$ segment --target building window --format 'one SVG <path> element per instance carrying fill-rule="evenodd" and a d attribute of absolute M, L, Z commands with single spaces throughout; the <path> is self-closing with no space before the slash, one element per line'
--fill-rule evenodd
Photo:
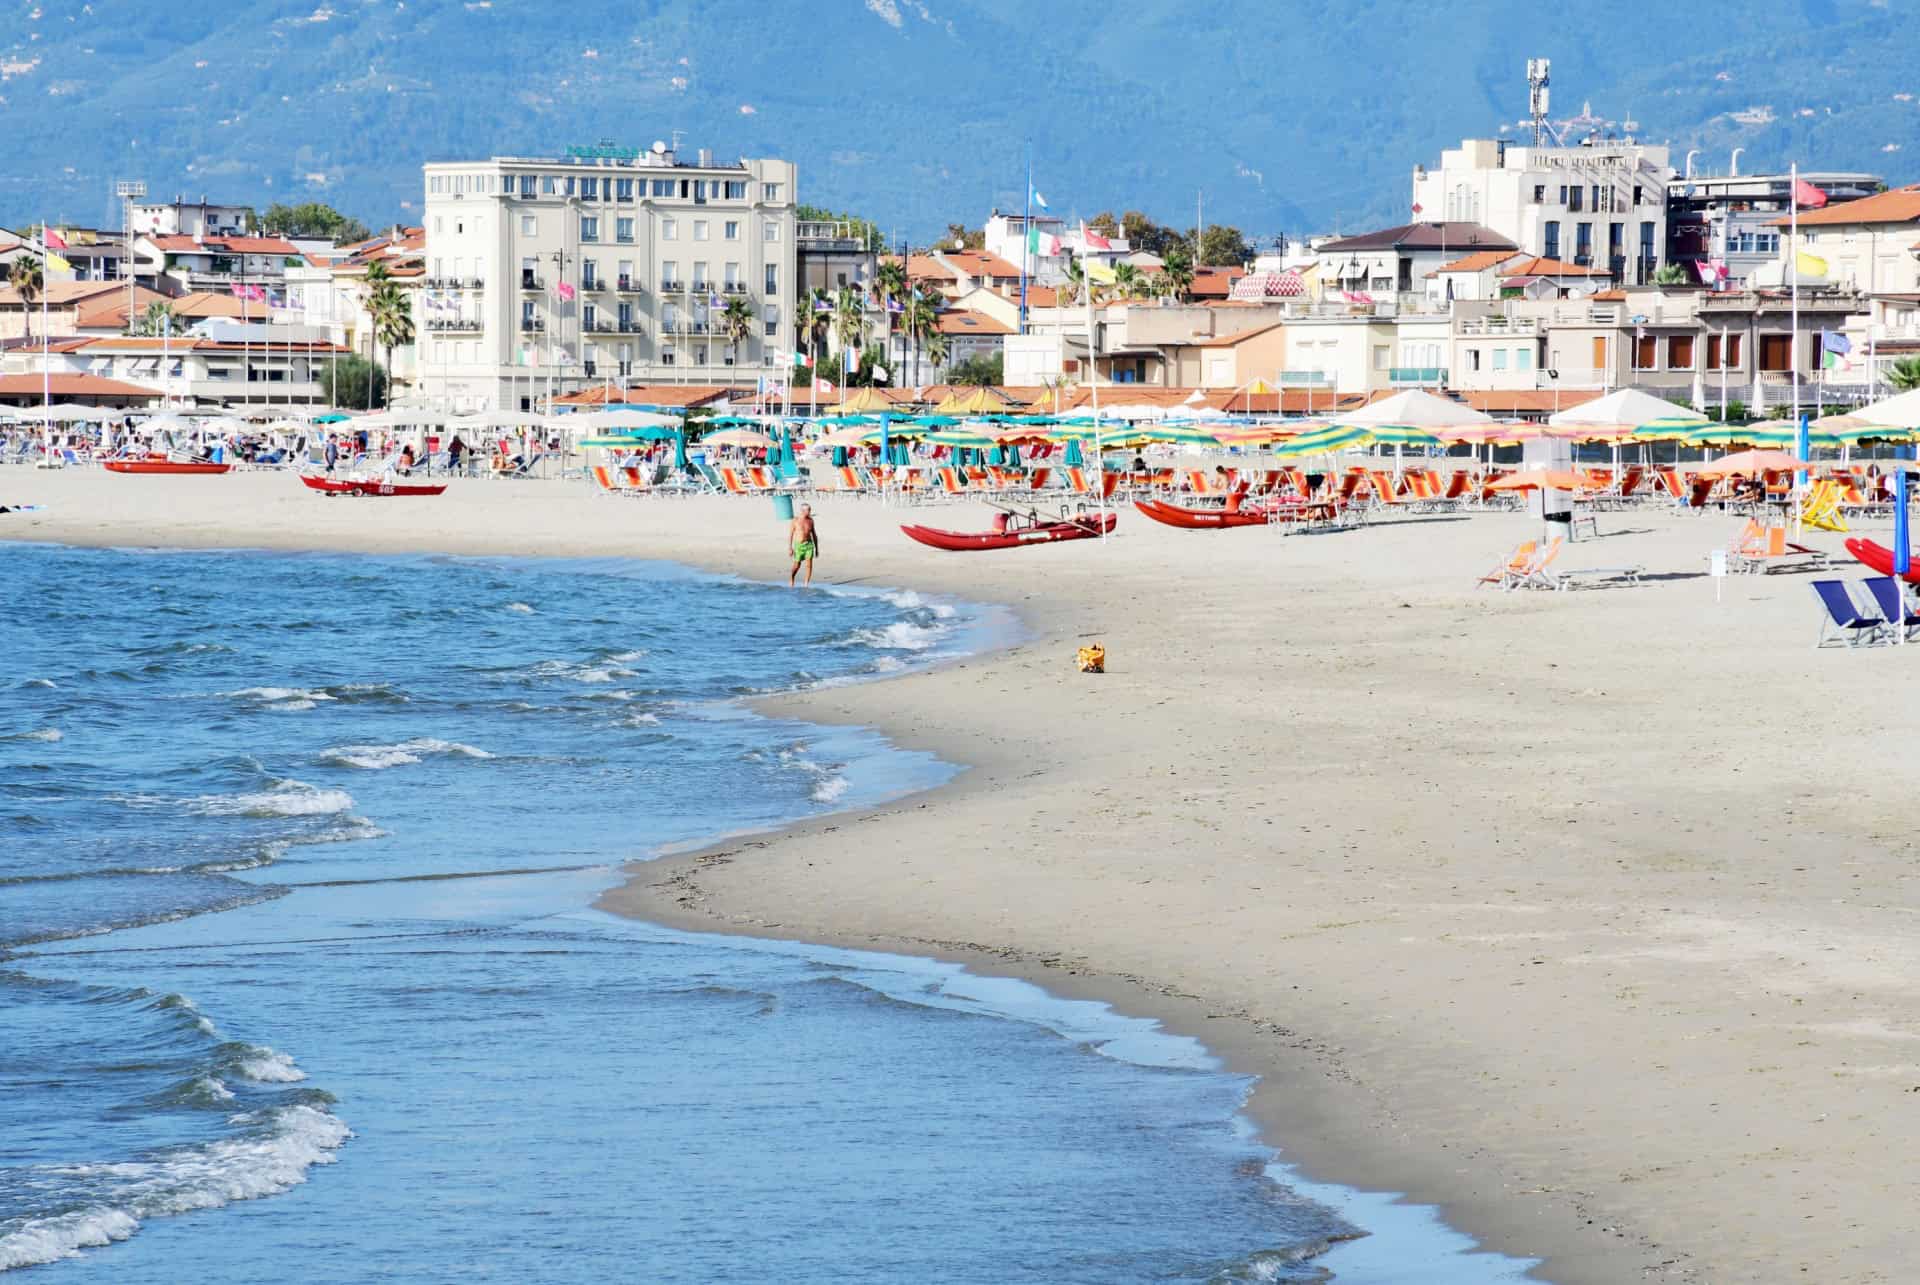
<path fill-rule="evenodd" d="M 599 223 L 598 218 L 593 216 L 582 216 L 580 223 L 580 241 L 585 242 L 594 242 L 598 241 Z"/>
<path fill-rule="evenodd" d="M 725 185 L 725 196 L 731 200 L 745 200 L 747 193 L 747 183 L 743 180 L 728 180 Z"/>
<path fill-rule="evenodd" d="M 778 183 L 762 183 L 762 200 L 768 202 L 776 202 L 782 200 L 782 185 Z"/>
<path fill-rule="evenodd" d="M 618 201 L 629 202 L 634 199 L 634 180 L 629 178 L 615 179 L 615 197 Z"/>
<path fill-rule="evenodd" d="M 1694 336 L 1686 336 L 1673 336 L 1668 339 L 1668 370 L 1692 370 L 1694 366 Z"/>
<path fill-rule="evenodd" d="M 1736 334 L 1720 335 L 1708 335 L 1706 351 L 1706 370 L 1724 370 L 1737 368 L 1741 358 L 1741 336 Z"/>
<path fill-rule="evenodd" d="M 1650 264 L 1655 257 L 1654 242 L 1654 236 L 1655 224 L 1649 221 L 1642 221 L 1639 228 L 1640 257 L 1643 261 Z"/>
<path fill-rule="evenodd" d="M 698 241 L 705 241 L 709 239 L 710 226 L 708 221 L 703 219 L 695 219 L 693 223 L 693 240 Z"/>
<path fill-rule="evenodd" d="M 1537 204 L 1542 204 L 1545 200 L 1546 188 L 1544 184 L 1539 184 L 1533 186 L 1532 193 L 1532 203 Z"/>
<path fill-rule="evenodd" d="M 541 192 L 546 195 L 552 195 L 556 193 L 557 187 L 557 181 L 555 177 L 551 175 L 541 176 Z"/>
<path fill-rule="evenodd" d="M 631 287 L 634 281 L 633 266 L 633 260 L 618 260 L 617 269 L 618 286 L 622 289 L 627 289 Z"/>
<path fill-rule="evenodd" d="M 1620 260 L 1624 258 L 1624 223 L 1614 222 L 1609 224 L 1608 238 L 1610 263 L 1615 260 Z"/>
<path fill-rule="evenodd" d="M 1609 349 L 1609 339 L 1604 336 L 1594 336 L 1591 341 L 1591 368 L 1595 370 L 1604 370 L 1610 368 Z"/>
<path fill-rule="evenodd" d="M 661 239 L 670 241 L 677 239 L 677 220 L 670 217 L 661 220 Z"/>
<path fill-rule="evenodd" d="M 1635 339 L 1633 346 L 1633 368 L 1637 371 L 1649 371 L 1657 369 L 1657 338 L 1650 336 L 1640 336 Z"/>
<path fill-rule="evenodd" d="M 674 184 L 672 179 L 652 179 L 650 194 L 654 197 L 670 197 L 674 195 Z"/>
<path fill-rule="evenodd" d="M 1780 372 L 1792 369 L 1792 339 L 1788 334 L 1764 334 L 1759 337 L 1760 370 L 1772 372 Z"/>
<path fill-rule="evenodd" d="M 677 291 L 680 287 L 678 263 L 674 261 L 663 261 L 661 271 L 661 289 L 668 292 Z"/>
<path fill-rule="evenodd" d="M 1556 220 L 1549 220 L 1544 223 L 1542 254 L 1545 258 L 1558 260 L 1560 253 L 1560 223 Z"/>
<path fill-rule="evenodd" d="M 621 217 L 616 220 L 616 238 L 619 243 L 632 243 L 634 239 L 634 219 L 630 217 Z"/>
<path fill-rule="evenodd" d="M 778 223 L 770 220 L 763 223 L 763 240 L 768 243 L 775 243 L 780 240 Z"/>
<path fill-rule="evenodd" d="M 778 304 L 767 304 L 763 309 L 764 335 L 770 338 L 777 337 L 779 332 L 780 312 Z"/>
<path fill-rule="evenodd" d="M 597 200 L 599 196 L 599 180 L 594 177 L 584 177 L 580 182 L 582 200 Z"/>
<path fill-rule="evenodd" d="M 1524 371 L 1532 369 L 1533 355 L 1532 348 L 1522 348 L 1514 349 L 1515 369 Z"/>
<path fill-rule="evenodd" d="M 1372 368 L 1377 371 L 1390 369 L 1390 349 L 1388 345 L 1375 345 L 1372 350 Z"/>
<path fill-rule="evenodd" d="M 581 289 L 586 290 L 591 290 L 596 288 L 598 276 L 597 265 L 597 260 L 591 259 L 583 259 L 581 267 Z"/>
<path fill-rule="evenodd" d="M 1504 348 L 1494 348 L 1492 352 L 1492 369 L 1496 371 L 1505 371 L 1508 366 L 1508 350 Z"/>
<path fill-rule="evenodd" d="M 520 175 L 519 180 L 519 192 L 522 197 L 529 198 L 535 196 L 537 178 L 533 175 Z"/>
<path fill-rule="evenodd" d="M 520 232 L 523 237 L 538 237 L 538 218 L 533 215 L 523 215 L 520 222 Z"/>
<path fill-rule="evenodd" d="M 693 279 L 692 286 L 695 291 L 706 291 L 710 288 L 709 267 L 708 263 L 704 261 L 696 261 L 693 266 Z"/>
<path fill-rule="evenodd" d="M 1476 348 L 1470 348 L 1465 350 L 1468 371 L 1479 371 L 1481 367 L 1481 351 Z"/>
<path fill-rule="evenodd" d="M 1643 189 L 1641 185 L 1635 184 L 1632 190 L 1632 197 L 1633 205 L 1637 207 L 1643 203 Z"/>
<path fill-rule="evenodd" d="M 770 297 L 778 295 L 778 275 L 777 264 L 766 264 L 764 271 L 764 293 Z"/>
<path fill-rule="evenodd" d="M 730 220 L 724 222 L 723 233 L 725 240 L 736 241 L 740 239 L 740 225 L 738 221 Z"/>
<path fill-rule="evenodd" d="M 582 306 L 582 329 L 589 333 L 593 332 L 598 324 L 597 309 L 596 305 L 589 303 Z"/>
<path fill-rule="evenodd" d="M 1576 226 L 1576 247 L 1575 264 L 1586 267 L 1592 263 L 1592 223 L 1582 222 Z"/>

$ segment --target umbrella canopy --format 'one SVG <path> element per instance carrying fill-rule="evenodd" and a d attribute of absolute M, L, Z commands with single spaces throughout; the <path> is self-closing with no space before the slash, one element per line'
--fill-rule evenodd
<path fill-rule="evenodd" d="M 1279 457 L 1294 458 L 1323 454 L 1331 454 L 1346 450 L 1364 447 L 1373 440 L 1371 432 L 1363 427 L 1330 423 L 1320 428 L 1304 432 L 1275 447 L 1274 454 Z"/>
<path fill-rule="evenodd" d="M 1537 439 L 1545 434 L 1541 426 L 1519 422 L 1478 426 L 1464 426 L 1440 430 L 1436 435 L 1443 443 L 1513 445 Z"/>
<path fill-rule="evenodd" d="M 633 448 L 652 441 L 661 441 L 678 438 L 679 434 L 672 430 L 662 428 L 638 430 L 625 433 L 598 435 L 577 439 L 575 445 L 582 449 L 610 448 L 614 449 Z"/>
<path fill-rule="evenodd" d="M 828 413 L 839 414 L 886 412 L 897 409 L 894 400 L 878 389 L 869 387 L 856 390 L 850 393 L 837 405 L 829 409 Z"/>
<path fill-rule="evenodd" d="M 1694 433 L 1704 430 L 1710 423 L 1704 417 L 1684 412 L 1679 412 L 1648 420 L 1632 428 L 1632 439 L 1642 441 L 1687 439 Z"/>
<path fill-rule="evenodd" d="M 818 437 L 814 444 L 819 447 L 840 448 L 862 445 L 867 441 L 867 429 L 861 423 L 837 428 Z"/>
<path fill-rule="evenodd" d="M 1619 432 L 1651 437 L 1656 435 L 1639 432 L 1646 425 L 1665 424 L 1682 430 L 1707 423 L 1706 419 L 1671 402 L 1636 389 L 1619 390 L 1578 406 L 1556 412 L 1546 421 L 1550 427 L 1610 428 Z"/>
<path fill-rule="evenodd" d="M 1920 431 L 1920 389 L 1914 389 L 1858 409 L 1851 414 L 1863 424 L 1885 429 L 1901 429 L 1911 432 Z"/>
<path fill-rule="evenodd" d="M 1369 429 L 1386 428 L 1429 430 L 1470 425 L 1487 425 L 1495 422 L 1491 417 L 1470 407 L 1419 389 L 1411 389 L 1380 400 L 1329 420 L 1330 425 Z"/>
<path fill-rule="evenodd" d="M 1064 466 L 1068 468 L 1078 468 L 1084 466 L 1085 461 L 1081 446 L 1081 440 L 1078 436 L 1068 440 L 1064 456 Z"/>
<path fill-rule="evenodd" d="M 1896 471 L 1894 479 L 1894 534 L 1892 574 L 1904 577 L 1911 571 L 1911 554 L 1909 500 L 1909 475 L 1904 467 Z"/>
<path fill-rule="evenodd" d="M 993 434 L 996 441 L 1002 443 L 1033 443 L 1054 440 L 1050 437 L 1048 427 L 1040 424 L 1009 425 L 1000 429 Z"/>
<path fill-rule="evenodd" d="M 1763 473 L 1792 471 L 1803 463 L 1793 455 L 1779 450 L 1750 450 L 1729 455 L 1698 469 L 1698 476 L 1708 478 L 1734 475 L 1755 476 Z"/>
<path fill-rule="evenodd" d="M 109 412 L 96 407 L 72 404 L 58 404 L 50 406 L 23 408 L 13 413 L 19 418 L 52 422 L 76 422 L 107 419 L 121 412 Z"/>
<path fill-rule="evenodd" d="M 447 426 L 456 430 L 466 429 L 485 430 L 539 427 L 544 423 L 543 416 L 529 412 L 506 410 L 488 410 L 466 415 L 457 416 L 447 421 Z"/>
<path fill-rule="evenodd" d="M 1163 423 L 1153 428 L 1140 431 L 1138 436 L 1147 441 L 1190 447 L 1215 448 L 1222 444 L 1220 439 L 1212 433 L 1192 426 Z"/>
<path fill-rule="evenodd" d="M 969 449 L 987 449 L 996 445 L 996 439 L 982 432 L 962 427 L 938 429 L 927 434 L 924 439 L 928 444 Z"/>
<path fill-rule="evenodd" d="M 1370 430 L 1374 443 L 1384 445 L 1427 447 L 1441 445 L 1441 439 L 1435 433 L 1425 429 L 1401 425 L 1379 425 Z"/>
<path fill-rule="evenodd" d="M 396 408 L 353 418 L 350 422 L 353 429 L 386 429 L 408 427 L 439 426 L 445 423 L 448 418 L 444 412 L 425 409 Z"/>
<path fill-rule="evenodd" d="M 681 417 L 634 410 L 603 410 L 590 412 L 578 412 L 541 421 L 545 424 L 578 434 L 619 432 L 655 428 L 674 430 L 682 423 Z"/>
<path fill-rule="evenodd" d="M 1011 408 L 1012 402 L 991 387 L 981 386 L 962 392 L 956 391 L 934 408 L 934 415 L 977 415 Z"/>
<path fill-rule="evenodd" d="M 751 429 L 737 428 L 727 428 L 705 435 L 701 440 L 704 445 L 741 447 L 746 448 L 771 448 L 775 440 L 766 434 Z"/>
<path fill-rule="evenodd" d="M 1540 489 L 1577 490 L 1581 484 L 1580 475 L 1568 470 L 1533 469 L 1505 474 L 1487 484 L 1487 491 L 1514 491 Z"/>

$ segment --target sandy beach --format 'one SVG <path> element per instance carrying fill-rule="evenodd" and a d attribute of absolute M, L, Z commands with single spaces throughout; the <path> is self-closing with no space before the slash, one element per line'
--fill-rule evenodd
<path fill-rule="evenodd" d="M 1474 581 L 1535 527 L 1521 514 L 1413 516 L 1329 535 L 1173 531 L 1126 514 L 1114 539 L 995 554 L 939 555 L 899 536 L 900 509 L 828 496 L 818 502 L 824 583 L 898 586 L 1012 607 L 1026 632 L 1012 648 L 882 683 L 824 689 L 770 702 L 781 714 L 866 725 L 967 768 L 952 786 L 881 808 L 638 866 L 607 908 L 686 927 L 932 954 L 1161 1018 L 1263 1080 L 1250 1108 L 1275 1146 L 1312 1176 L 1429 1201 L 1491 1249 L 1545 1259 L 1537 1275 L 1567 1285 L 1635 1280 L 1894 1282 L 1920 1260 L 1920 1162 L 1910 1144 L 1920 1107 L 1920 857 L 1902 801 L 1919 787 L 1920 647 L 1814 651 L 1816 606 L 1803 574 L 1709 580 L 1705 556 L 1737 531 L 1737 519 L 1645 509 L 1599 516 L 1601 538 L 1571 547 L 1564 567 L 1644 566 L 1641 585 L 1557 594 L 1477 590 Z M 0 538 L 99 544 L 666 558 L 762 580 L 785 576 L 784 533 L 764 500 L 623 500 L 575 484 L 460 482 L 438 501 L 324 500 L 281 474 L 176 479 L 0 468 L 0 503 L 45 503 L 44 513 L 0 515 Z M 985 509 L 946 504 L 914 510 L 912 521 L 978 529 Z M 1073 648 L 1095 638 L 1108 646 L 1108 674 L 1075 673 Z"/>

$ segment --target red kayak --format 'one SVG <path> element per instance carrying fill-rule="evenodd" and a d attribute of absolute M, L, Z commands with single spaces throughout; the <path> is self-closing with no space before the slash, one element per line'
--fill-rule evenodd
<path fill-rule="evenodd" d="M 329 495 L 346 495 L 370 497 L 438 496 L 446 490 L 446 484 L 405 484 L 381 480 L 334 479 L 320 476 L 302 475 L 300 479 L 308 488 Z"/>
<path fill-rule="evenodd" d="M 1845 549 L 1860 562 L 1882 576 L 1893 576 L 1894 558 L 1892 550 L 1873 541 L 1859 538 L 1850 538 L 1844 541 Z M 1901 578 L 1910 583 L 1920 584 L 1920 558 L 1910 560 L 1910 570 Z"/>
<path fill-rule="evenodd" d="M 233 464 L 204 462 L 179 462 L 163 459 L 146 459 L 142 460 L 108 460 L 103 462 L 103 466 L 107 471 L 126 474 L 179 475 L 220 475 L 228 473 L 233 468 Z"/>
<path fill-rule="evenodd" d="M 991 550 L 1097 537 L 1112 531 L 1117 521 L 1116 513 L 1074 519 L 1047 521 L 1028 527 L 977 533 L 954 532 L 913 525 L 903 525 L 901 530 L 913 540 L 934 548 L 949 551 Z"/>
<path fill-rule="evenodd" d="M 1155 500 L 1136 500 L 1135 505 L 1144 515 L 1162 524 L 1181 529 L 1197 530 L 1268 525 L 1268 516 L 1264 510 L 1195 509 L 1182 507 Z"/>

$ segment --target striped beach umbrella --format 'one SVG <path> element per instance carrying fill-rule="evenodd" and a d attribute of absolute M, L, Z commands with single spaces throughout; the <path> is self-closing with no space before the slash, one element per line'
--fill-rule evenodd
<path fill-rule="evenodd" d="M 1677 412 L 1650 419 L 1633 425 L 1632 438 L 1638 441 L 1682 440 L 1689 439 L 1694 432 L 1708 430 L 1712 423 L 1697 414 Z"/>
<path fill-rule="evenodd" d="M 928 444 L 949 447 L 986 450 L 995 447 L 998 439 L 985 433 L 966 427 L 938 428 L 927 433 L 923 440 Z"/>
<path fill-rule="evenodd" d="M 1222 443 L 1217 436 L 1197 426 L 1186 424 L 1165 423 L 1145 428 L 1135 435 L 1145 442 L 1156 442 L 1179 446 L 1206 448 L 1218 448 Z"/>
<path fill-rule="evenodd" d="M 1317 429 L 1304 432 L 1275 447 L 1274 455 L 1285 458 L 1297 458 L 1363 448 L 1374 440 L 1370 430 L 1358 426 L 1329 424 Z"/>
<path fill-rule="evenodd" d="M 1442 445 L 1441 439 L 1435 431 L 1408 425 L 1384 424 L 1372 426 L 1369 431 L 1375 444 L 1402 447 L 1425 447 Z"/>

